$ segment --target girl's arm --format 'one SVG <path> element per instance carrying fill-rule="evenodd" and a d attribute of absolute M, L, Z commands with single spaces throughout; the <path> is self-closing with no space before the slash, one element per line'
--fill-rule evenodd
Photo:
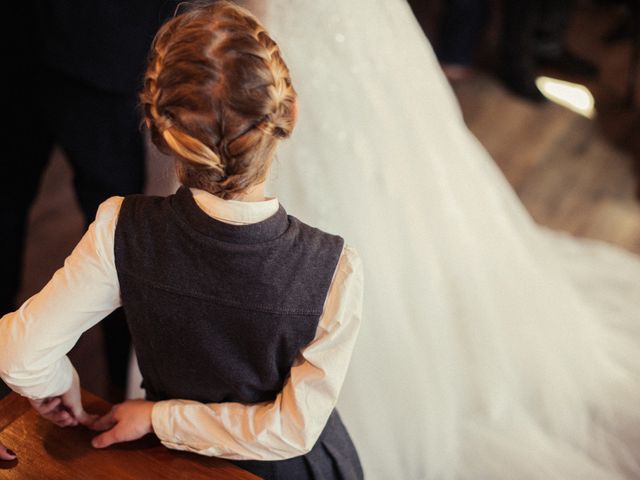
<path fill-rule="evenodd" d="M 363 279 L 361 262 L 355 250 L 346 245 L 332 282 L 315 338 L 300 354 L 282 391 L 273 402 L 250 405 L 235 403 L 206 404 L 185 400 L 169 400 L 155 403 L 136 400 L 117 405 L 112 411 L 93 425 L 97 429 L 112 428 L 94 439 L 93 446 L 105 447 L 114 443 L 136 439 L 153 430 L 166 447 L 229 459 L 280 460 L 305 454 L 314 446 L 336 404 L 346 373 L 361 321 Z"/>
<path fill-rule="evenodd" d="M 79 384 L 75 387 L 73 367 L 66 354 L 75 344 L 82 333 L 97 323 L 120 305 L 119 286 L 114 263 L 113 236 L 122 198 L 114 196 L 100 206 L 95 220 L 64 264 L 41 291 L 26 301 L 18 311 L 4 315 L 0 321 L 0 376 L 13 390 L 31 399 L 34 406 L 42 413 L 56 396 L 62 401 L 79 402 Z"/>

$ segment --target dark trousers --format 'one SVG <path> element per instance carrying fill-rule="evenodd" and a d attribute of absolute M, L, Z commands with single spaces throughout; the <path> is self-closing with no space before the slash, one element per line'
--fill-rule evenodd
<path fill-rule="evenodd" d="M 62 148 L 73 168 L 76 197 L 88 225 L 94 218 L 99 204 L 110 196 L 142 192 L 144 179 L 144 149 L 137 111 L 135 94 L 115 93 L 104 91 L 67 77 L 55 71 L 24 63 L 12 71 L 12 87 L 5 92 L 6 138 L 0 188 L 0 224 L 3 230 L 0 236 L 0 314 L 14 310 L 20 282 L 27 215 L 38 190 L 40 180 L 54 144 Z M 118 309 L 103 322 L 111 384 L 125 387 L 130 338 L 122 310 Z"/>
<path fill-rule="evenodd" d="M 348 433 L 337 412 L 334 410 L 329 418 L 326 426 L 315 445 L 308 454 L 290 459 L 279 461 L 230 461 L 240 467 L 266 480 L 362 480 L 364 476 L 357 452 Z"/>
<path fill-rule="evenodd" d="M 437 40 L 434 45 L 440 63 L 469 66 L 473 64 L 475 54 L 485 32 L 490 17 L 489 0 L 451 0 L 444 3 Z"/>

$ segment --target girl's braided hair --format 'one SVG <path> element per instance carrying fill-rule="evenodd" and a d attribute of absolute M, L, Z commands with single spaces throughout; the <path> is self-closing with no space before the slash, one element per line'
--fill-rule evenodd
<path fill-rule="evenodd" d="M 184 185 L 203 189 L 223 198 L 231 198 L 264 179 L 279 138 L 289 138 L 296 121 L 296 93 L 292 86 L 288 68 L 282 58 L 279 48 L 256 18 L 245 9 L 224 0 L 206 5 L 199 5 L 175 17 L 162 26 L 154 40 L 140 98 L 151 133 L 152 140 L 159 149 L 178 158 L 178 176 Z"/>

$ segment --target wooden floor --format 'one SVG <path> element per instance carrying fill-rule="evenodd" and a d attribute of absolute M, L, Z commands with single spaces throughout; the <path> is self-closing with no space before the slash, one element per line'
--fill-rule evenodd
<path fill-rule="evenodd" d="M 581 235 L 608 241 L 640 254 L 640 206 L 638 199 L 640 152 L 639 113 L 622 108 L 623 83 L 629 56 L 629 45 L 624 43 L 610 47 L 601 46 L 599 38 L 615 21 L 615 15 L 595 8 L 583 8 L 572 25 L 571 43 L 575 49 L 599 64 L 603 72 L 598 80 L 586 83 L 596 97 L 597 117 L 591 121 L 554 104 L 533 105 L 510 96 L 489 74 L 480 74 L 455 87 L 469 126 L 495 159 L 533 216 L 539 223 Z M 82 234 L 82 220 L 71 190 L 71 174 L 61 154 L 56 152 L 43 182 L 40 194 L 31 214 L 22 299 L 38 290 L 61 264 Z M 94 329 L 84 336 L 72 355 L 85 387 L 99 395 L 106 394 L 99 331 Z M 167 172 L 167 162 L 154 166 L 151 188 L 157 190 Z"/>

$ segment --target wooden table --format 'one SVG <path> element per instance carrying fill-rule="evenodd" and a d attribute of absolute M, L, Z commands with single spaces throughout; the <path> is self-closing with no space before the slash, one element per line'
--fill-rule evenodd
<path fill-rule="evenodd" d="M 27 400 L 12 393 L 0 401 L 0 441 L 17 453 L 18 459 L 10 462 L 0 461 L 0 479 L 39 480 L 114 480 L 184 479 L 193 480 L 259 480 L 255 476 L 223 460 L 189 453 L 170 450 L 162 446 L 154 435 L 150 435 L 136 442 L 119 444 L 103 450 L 94 449 L 90 444 L 90 439 L 97 434 L 83 427 L 60 428 L 41 418 L 30 406 Z M 87 392 L 83 392 L 83 399 L 86 409 L 91 413 L 105 413 L 111 408 L 110 404 Z"/>

